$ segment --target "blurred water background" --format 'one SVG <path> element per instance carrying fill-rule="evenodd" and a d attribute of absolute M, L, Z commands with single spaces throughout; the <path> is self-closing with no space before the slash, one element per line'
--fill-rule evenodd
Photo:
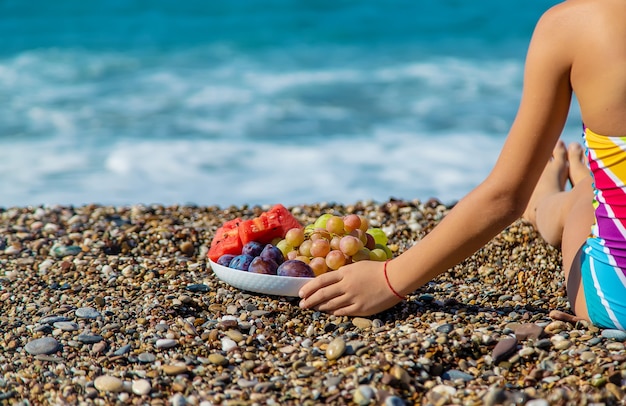
<path fill-rule="evenodd" d="M 495 161 L 518 106 L 526 48 L 537 18 L 557 0 L 482 0 L 478 3 L 459 0 L 232 0 L 226 1 L 182 0 L 39 1 L 0 0 L 0 207 L 63 204 L 190 204 L 227 206 L 233 204 L 308 204 L 322 201 L 348 203 L 366 199 L 384 201 L 391 197 L 406 199 L 437 197 L 448 203 L 460 198 L 485 177 Z M 575 105 L 563 135 L 568 142 L 580 139 L 580 116 Z"/>

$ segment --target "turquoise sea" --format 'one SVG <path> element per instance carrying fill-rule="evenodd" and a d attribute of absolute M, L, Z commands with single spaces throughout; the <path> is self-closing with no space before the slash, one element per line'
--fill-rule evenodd
<path fill-rule="evenodd" d="M 383 201 L 389 198 L 457 200 L 480 182 L 493 165 L 516 111 L 520 95 L 525 51 L 537 18 L 557 1 L 538 0 L 426 1 L 271 0 L 187 1 L 144 0 L 76 1 L 71 0 L 41 1 L 0 0 L 0 207 L 63 204 L 172 204 L 227 205 L 283 203 L 287 205 L 325 201 L 347 203 L 365 199 Z M 580 138 L 580 117 L 574 107 L 563 138 L 574 141 Z"/>

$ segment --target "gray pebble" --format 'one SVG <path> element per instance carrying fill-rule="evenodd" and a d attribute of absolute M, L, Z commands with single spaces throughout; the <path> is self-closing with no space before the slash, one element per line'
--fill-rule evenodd
<path fill-rule="evenodd" d="M 615 329 L 604 329 L 606 330 L 602 330 L 601 335 L 603 338 L 610 339 L 617 341 L 622 342 L 626 341 L 626 331 L 619 330 Z"/>
<path fill-rule="evenodd" d="M 137 358 L 140 362 L 145 363 L 152 363 L 156 360 L 156 356 L 154 354 L 147 352 L 142 352 L 144 353 L 140 353 Z"/>
<path fill-rule="evenodd" d="M 57 322 L 63 322 L 70 321 L 71 319 L 67 317 L 63 316 L 48 316 L 41 318 L 39 321 L 40 324 L 53 324 Z"/>
<path fill-rule="evenodd" d="M 210 287 L 208 285 L 202 284 L 191 284 L 186 287 L 186 289 L 192 292 L 196 292 L 205 293 L 210 291 Z"/>
<path fill-rule="evenodd" d="M 130 352 L 131 346 L 132 345 L 129 344 L 125 345 L 116 350 L 113 354 L 114 356 L 118 356 L 126 354 Z"/>
<path fill-rule="evenodd" d="M 77 309 L 76 309 L 75 313 L 76 317 L 86 319 L 95 319 L 101 316 L 100 312 L 99 312 L 95 309 L 91 307 L 82 307 Z"/>
<path fill-rule="evenodd" d="M 46 354 L 50 354 L 56 352 L 59 347 L 59 342 L 55 338 L 51 337 L 44 337 L 37 339 L 33 340 L 26 344 L 24 348 L 27 352 L 33 355 Z"/>
<path fill-rule="evenodd" d="M 442 378 L 446 380 L 450 380 L 454 381 L 455 380 L 460 379 L 466 382 L 470 381 L 474 379 L 475 379 L 474 376 L 464 372 L 457 370 L 451 370 L 447 371 L 442 374 Z"/>
<path fill-rule="evenodd" d="M 78 324 L 74 322 L 70 321 L 61 321 L 53 323 L 53 326 L 63 331 L 77 331 L 79 328 Z"/>
<path fill-rule="evenodd" d="M 173 339 L 158 339 L 155 344 L 156 348 L 162 349 L 166 349 L 171 348 L 177 345 L 177 341 Z"/>
<path fill-rule="evenodd" d="M 449 323 L 445 323 L 437 327 L 436 330 L 437 332 L 446 334 L 450 333 L 453 329 L 453 325 Z"/>
<path fill-rule="evenodd" d="M 92 344 L 97 343 L 103 340 L 103 337 L 99 335 L 81 334 L 76 337 L 77 342 L 78 341 L 87 344 Z"/>
<path fill-rule="evenodd" d="M 589 346 L 594 346 L 602 342 L 602 338 L 600 337 L 593 337 L 587 342 Z"/>

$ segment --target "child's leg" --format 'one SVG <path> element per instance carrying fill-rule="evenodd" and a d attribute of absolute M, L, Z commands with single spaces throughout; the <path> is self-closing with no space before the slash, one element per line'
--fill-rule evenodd
<path fill-rule="evenodd" d="M 562 249 L 563 265 L 568 295 L 573 311 L 578 317 L 588 319 L 587 310 L 583 292 L 580 274 L 580 265 L 578 252 L 588 236 L 593 222 L 593 209 L 592 204 L 593 194 L 591 177 L 585 164 L 582 147 L 578 144 L 572 144 L 566 150 L 563 143 L 559 142 L 555 148 L 552 159 L 548 164 L 541 177 L 531 199 L 528 207 L 523 217 L 534 225 L 547 242 Z M 564 169 L 568 175 L 573 186 L 571 191 L 564 191 L 563 173 Z"/>
<path fill-rule="evenodd" d="M 545 240 L 550 244 L 558 247 L 561 242 L 563 227 L 565 220 L 565 215 L 568 210 L 563 210 L 568 203 L 568 198 L 569 192 L 565 192 L 565 186 L 569 175 L 568 152 L 563 142 L 559 141 L 553 151 L 553 157 L 547 164 L 536 186 L 525 211 L 522 217 L 531 223 L 540 233 Z"/>

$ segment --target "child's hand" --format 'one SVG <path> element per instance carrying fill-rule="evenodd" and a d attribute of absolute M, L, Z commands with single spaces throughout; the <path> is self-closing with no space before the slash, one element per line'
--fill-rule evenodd
<path fill-rule="evenodd" d="M 347 315 L 356 316 L 366 316 L 378 313 L 391 307 L 401 301 L 388 288 L 383 271 L 384 263 L 375 261 L 361 261 L 342 267 L 335 271 L 330 271 L 315 278 L 300 289 L 299 294 L 301 298 L 300 307 L 307 309 L 311 308 L 339 316 Z"/>

